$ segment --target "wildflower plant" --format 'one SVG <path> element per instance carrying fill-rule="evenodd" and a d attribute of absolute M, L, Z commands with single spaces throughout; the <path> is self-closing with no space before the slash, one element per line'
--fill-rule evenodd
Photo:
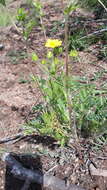
<path fill-rule="evenodd" d="M 39 62 L 40 66 L 40 67 L 45 74 L 46 78 L 38 76 L 33 76 L 32 79 L 37 82 L 41 91 L 47 106 L 41 115 L 41 119 L 39 127 L 39 132 L 43 134 L 50 135 L 56 138 L 61 144 L 65 144 L 67 142 L 68 136 L 68 130 L 70 133 L 70 128 L 68 127 L 69 121 L 69 116 L 67 108 L 67 99 L 65 87 L 65 78 L 63 70 L 60 68 L 64 66 L 64 63 L 59 56 L 62 52 L 62 41 L 58 39 L 48 39 L 45 44 L 47 51 L 46 58 Z M 32 56 L 32 60 L 34 61 L 38 61 L 38 59 L 39 59 L 37 55 L 33 53 Z"/>
<path fill-rule="evenodd" d="M 41 25 L 43 29 L 42 22 L 42 15 L 43 17 L 42 5 L 40 1 L 38 0 L 35 1 L 32 1 L 30 6 L 29 9 L 24 8 L 20 8 L 18 9 L 16 18 L 18 22 L 19 26 L 20 25 L 22 29 L 22 35 L 24 39 L 25 40 L 27 41 L 33 28 L 36 26 Z"/>
<path fill-rule="evenodd" d="M 35 106 L 33 109 L 39 112 L 36 118 L 32 121 L 28 122 L 28 133 L 31 125 L 30 132 L 31 128 L 37 131 L 38 133 L 52 136 L 59 141 L 62 146 L 67 143 L 69 139 L 71 134 L 76 136 L 77 132 L 76 130 L 80 131 L 80 134 L 86 134 L 82 136 L 86 136 L 97 131 L 105 126 L 107 122 L 107 101 L 105 98 L 106 91 L 101 91 L 97 90 L 95 85 L 91 84 L 88 79 L 85 80 L 78 77 L 69 76 L 69 59 L 71 63 L 73 59 L 74 60 L 78 60 L 79 56 L 78 51 L 73 47 L 69 53 L 68 42 L 69 38 L 68 33 L 68 19 L 70 12 L 74 11 L 77 7 L 76 2 L 72 7 L 72 2 L 71 4 L 69 0 L 69 3 L 64 10 L 65 20 L 65 44 L 60 39 L 47 39 L 44 45 L 46 49 L 46 53 L 44 59 L 41 60 L 36 53 L 32 53 L 32 61 L 37 63 L 43 74 L 42 76 L 32 76 L 32 80 L 37 84 L 44 99 L 45 104 Z M 65 55 L 65 61 L 61 58 Z M 65 50 L 63 55 L 63 49 Z M 64 44 L 64 48 L 63 48 L 63 44 Z"/>
<path fill-rule="evenodd" d="M 47 39 L 45 45 L 47 49 L 47 53 L 45 59 L 44 58 L 41 62 L 40 60 L 40 66 L 42 70 L 46 74 L 46 78 L 37 76 L 33 76 L 32 79 L 36 82 L 39 87 L 47 105 L 48 105 L 41 115 L 40 125 L 37 125 L 38 127 L 39 132 L 48 135 L 50 135 L 56 138 L 62 145 L 66 143 L 69 138 L 70 132 L 71 134 L 70 117 L 70 111 L 69 109 L 70 105 L 68 101 L 68 83 L 67 85 L 68 79 L 68 59 L 67 61 L 68 55 L 68 51 L 67 38 L 66 38 L 65 42 L 66 50 L 66 63 L 62 60 L 60 55 L 63 53 L 62 42 L 61 40 L 57 39 Z M 65 17 L 67 18 L 66 21 L 67 21 L 69 13 L 75 10 L 77 6 L 72 6 L 70 3 L 64 11 Z M 38 62 L 38 56 L 35 54 L 32 55 L 32 60 Z M 73 52 L 75 53 L 70 57 L 75 57 L 77 56 L 77 52 Z M 65 63 L 66 65 L 66 73 L 63 69 Z M 65 36 L 67 37 L 67 31 L 65 31 Z"/>
<path fill-rule="evenodd" d="M 39 60 L 37 54 L 33 53 L 32 56 L 32 60 L 38 63 L 40 67 L 45 75 L 45 77 L 36 76 L 32 76 L 32 80 L 37 83 L 40 89 L 45 101 L 45 103 L 42 108 L 42 111 L 38 110 L 40 112 L 39 117 L 27 124 L 33 126 L 39 133 L 45 135 L 49 135 L 53 137 L 58 140 L 61 145 L 65 145 L 68 141 L 70 137 L 70 134 L 72 134 L 72 130 L 70 124 L 70 118 L 72 122 L 73 127 L 74 118 L 76 127 L 80 132 L 83 137 L 91 136 L 89 135 L 95 134 L 105 129 L 106 124 L 107 120 L 107 101 L 105 97 L 106 96 L 106 91 L 100 91 L 96 89 L 96 86 L 90 83 L 87 83 L 88 80 L 82 82 L 82 78 L 80 81 L 75 77 L 69 77 L 68 84 L 68 91 L 66 91 L 66 76 L 64 71 L 59 69 L 64 66 L 64 62 L 61 60 L 61 56 L 58 56 L 62 53 L 59 51 L 61 43 L 60 42 L 58 48 L 58 43 L 54 43 L 54 49 L 48 42 L 48 47 L 46 47 L 47 41 L 44 46 L 48 49 L 44 60 Z M 76 50 L 72 50 L 70 53 L 71 58 L 75 58 L 78 56 L 78 52 Z M 67 93 L 69 93 L 70 101 L 69 107 L 73 109 L 71 111 L 71 115 L 69 115 L 68 98 Z M 57 54 L 54 54 L 54 52 L 57 48 Z M 105 95 L 102 95 L 103 92 Z M 59 42 L 61 40 L 56 41 Z M 74 117 L 75 112 L 75 118 Z M 51 43 L 51 38 L 50 41 Z"/>

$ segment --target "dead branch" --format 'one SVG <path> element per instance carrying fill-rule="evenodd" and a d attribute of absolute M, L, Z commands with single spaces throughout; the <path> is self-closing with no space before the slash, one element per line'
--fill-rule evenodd
<path fill-rule="evenodd" d="M 102 6 L 105 10 L 107 13 L 107 8 L 106 7 L 101 0 L 98 0 L 98 1 Z"/>
<path fill-rule="evenodd" d="M 4 138 L 0 140 L 0 144 L 7 143 L 11 141 L 20 140 L 25 137 L 24 134 L 20 133 L 17 134 L 13 136 Z M 13 141 L 13 143 L 14 143 L 14 142 Z"/>
<path fill-rule="evenodd" d="M 27 182 L 28 187 L 30 182 L 30 184 L 33 183 L 37 183 L 43 186 L 43 187 L 47 187 L 53 190 L 86 190 L 84 189 L 79 186 L 73 185 L 73 184 L 69 186 L 66 186 L 65 181 L 53 176 L 44 174 L 44 175 L 37 170 L 34 171 L 26 168 L 24 167 L 23 166 L 20 162 L 15 159 L 14 156 L 11 155 L 11 153 L 5 153 L 2 158 L 2 160 L 6 162 L 6 165 L 10 168 L 11 172 L 14 176 L 15 177 L 21 180 L 25 180 L 25 187 Z M 25 189 L 24 187 L 23 189 Z"/>
<path fill-rule="evenodd" d="M 96 31 L 92 33 L 89 33 L 89 34 L 78 39 L 79 40 L 80 40 L 91 37 L 91 36 L 99 34 L 103 32 L 107 32 L 107 28 L 106 28 L 104 29 L 103 29 Z"/>

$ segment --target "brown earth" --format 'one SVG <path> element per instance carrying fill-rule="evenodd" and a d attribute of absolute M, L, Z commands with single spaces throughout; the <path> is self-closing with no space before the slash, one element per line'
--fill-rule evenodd
<path fill-rule="evenodd" d="M 39 55 L 40 59 L 45 53 L 44 46 L 44 40 L 43 33 L 40 27 L 33 30 L 30 37 L 29 47 L 26 48 L 25 44 L 20 34 L 16 30 L 13 26 L 12 27 L 0 28 L 1 32 L 0 41 L 4 46 L 4 49 L 0 53 L 0 121 L 0 139 L 10 137 L 22 131 L 22 126 L 28 119 L 33 106 L 41 101 L 41 94 L 36 84 L 33 83 L 30 76 L 33 74 L 41 74 L 41 72 L 35 64 L 31 60 L 30 53 L 35 52 Z M 103 159 L 107 157 L 107 146 L 103 144 L 103 147 L 97 151 L 93 149 L 91 143 L 84 141 L 85 140 L 80 141 L 80 147 L 76 146 L 72 146 L 65 148 L 59 148 L 55 145 L 55 149 L 50 150 L 53 146 L 53 140 L 49 138 L 34 135 L 26 138 L 18 142 L 9 144 L 0 144 L 0 152 L 3 153 L 4 151 L 27 154 L 28 152 L 30 155 L 34 154 L 38 154 L 39 160 L 39 164 L 36 159 L 28 161 L 26 156 L 23 163 L 23 157 L 21 161 L 25 167 L 37 169 L 37 167 L 45 173 L 55 166 L 56 166 L 53 170 L 49 172 L 49 173 L 58 177 L 62 179 L 67 179 L 67 183 L 72 183 L 80 185 L 88 190 L 107 190 L 107 178 L 97 176 L 97 177 L 90 176 L 88 170 L 86 163 L 87 159 L 91 159 L 98 167 L 107 169 L 107 159 Z M 107 70 L 107 65 L 106 61 L 99 61 L 96 55 L 97 50 L 96 46 L 91 46 L 91 52 L 80 52 L 80 59 L 78 62 L 70 63 L 72 66 L 72 74 L 76 75 L 83 76 L 93 77 L 97 71 L 98 73 L 103 69 Z M 63 18 L 61 11 L 61 5 L 59 1 L 54 4 L 49 2 L 45 3 L 45 7 L 44 9 L 45 13 L 44 22 L 47 26 L 47 36 L 49 37 L 58 38 L 63 36 L 63 28 L 61 31 L 60 27 L 57 27 L 57 31 L 55 34 L 52 30 L 53 23 L 58 20 L 62 20 Z M 6 177 L 4 172 L 5 170 L 5 164 L 1 161 L 0 168 L 0 190 L 4 189 L 9 190 L 14 190 L 14 188 L 18 190 L 22 188 L 24 182 L 14 179 L 12 175 L 7 171 Z M 105 73 L 99 83 L 103 83 L 107 78 Z M 10 5 L 11 9 L 17 7 L 17 1 Z M 33 185 L 32 184 L 29 189 L 29 190 L 38 188 Z M 24 52 L 24 56 L 25 57 L 20 53 Z M 98 157 L 102 157 L 102 159 L 98 159 Z M 29 55 L 26 54 L 29 52 Z"/>

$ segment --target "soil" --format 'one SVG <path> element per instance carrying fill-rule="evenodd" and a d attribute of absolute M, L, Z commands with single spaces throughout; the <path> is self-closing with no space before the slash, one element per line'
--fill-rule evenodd
<path fill-rule="evenodd" d="M 36 52 L 40 58 L 45 54 L 44 46 L 45 40 L 43 34 L 43 32 L 40 27 L 35 28 L 30 35 L 28 48 L 25 44 L 22 37 L 12 25 L 4 28 L 0 28 L 1 33 L 0 42 L 5 47 L 0 52 L 0 122 L 0 140 L 17 134 L 23 131 L 22 125 L 31 117 L 32 117 L 31 112 L 33 106 L 42 101 L 41 94 L 36 84 L 31 81 L 31 75 L 42 74 L 37 65 L 31 61 L 31 53 Z M 107 169 L 107 145 L 103 144 L 100 149 L 96 150 L 93 146 L 90 140 L 84 139 L 80 139 L 78 145 L 73 144 L 69 144 L 69 146 L 64 148 L 58 147 L 57 143 L 51 137 L 42 137 L 36 134 L 34 135 L 26 136 L 26 137 L 17 142 L 18 141 L 8 143 L 0 144 L 0 150 L 1 154 L 4 152 L 13 152 L 17 154 L 17 159 L 26 167 L 34 170 L 37 169 L 44 173 L 48 172 L 48 173 L 63 179 L 69 183 L 80 185 L 88 190 L 107 190 L 107 178 L 96 176 L 90 176 L 87 165 L 87 160 L 90 159 L 99 167 L 97 168 Z M 107 70 L 107 64 L 106 60 L 98 60 L 97 53 L 99 44 L 90 46 L 90 51 L 81 51 L 79 54 L 80 58 L 79 62 L 69 63 L 72 64 L 72 69 L 71 74 L 79 76 L 87 76 L 91 78 L 97 73 L 104 69 Z M 63 18 L 61 10 L 61 5 L 60 1 L 53 2 L 47 1 L 44 5 L 45 16 L 44 17 L 44 22 L 47 26 L 46 33 L 47 37 L 63 38 L 64 33 L 63 28 L 57 27 L 56 31 L 53 31 L 53 25 L 58 20 L 62 20 Z M 14 178 L 10 172 L 9 168 L 6 168 L 5 164 L 1 161 L 0 164 L 0 190 L 4 189 L 7 190 L 20 190 L 23 186 L 24 182 L 18 179 Z M 87 13 L 87 15 L 82 11 L 78 10 L 77 15 L 83 14 L 83 16 L 92 18 L 94 16 Z M 29 190 L 38 189 L 43 188 L 31 183 Z M 98 84 L 100 84 L 107 80 L 107 76 L 105 72 Z M 16 9 L 17 5 L 17 1 L 11 2 L 10 8 Z M 18 5 L 19 7 L 19 0 Z"/>

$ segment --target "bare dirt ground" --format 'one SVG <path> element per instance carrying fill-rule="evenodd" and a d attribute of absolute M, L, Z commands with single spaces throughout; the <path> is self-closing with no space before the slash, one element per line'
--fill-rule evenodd
<path fill-rule="evenodd" d="M 33 74 L 37 74 L 40 72 L 37 66 L 31 60 L 30 53 L 35 52 L 39 55 L 40 59 L 44 53 L 44 41 L 43 32 L 39 27 L 33 30 L 30 37 L 30 44 L 27 50 L 20 33 L 19 35 L 13 26 L 12 27 L 2 28 L 1 29 L 0 43 L 4 44 L 4 49 L 0 53 L 0 121 L 0 137 L 1 139 L 12 136 L 18 133 L 22 130 L 22 125 L 26 122 L 29 117 L 29 114 L 32 108 L 32 106 L 41 101 L 41 95 L 36 85 L 31 82 L 30 76 Z M 25 167 L 42 170 L 43 173 L 46 173 L 51 168 L 56 167 L 48 173 L 68 181 L 66 182 L 80 185 L 88 190 L 107 190 L 107 177 L 94 177 L 89 175 L 88 169 L 86 164 L 86 160 L 90 158 L 98 167 L 98 168 L 107 169 L 107 147 L 105 144 L 101 149 L 95 150 L 93 149 L 91 143 L 87 142 L 83 139 L 80 142 L 81 147 L 69 146 L 71 147 L 61 148 L 55 147 L 55 149 L 50 149 L 54 146 L 52 144 L 53 140 L 48 138 L 35 135 L 26 138 L 18 142 L 9 144 L 0 144 L 0 152 L 7 151 L 18 153 L 24 153 L 32 155 L 38 155 L 38 163 L 37 161 L 37 157 L 33 159 L 33 161 L 26 158 L 21 158 L 21 161 Z M 72 64 L 72 69 L 71 73 L 75 75 L 93 77 L 96 72 L 99 72 L 103 69 L 107 70 L 107 65 L 106 61 L 98 61 L 96 54 L 96 47 L 92 46 L 92 52 L 80 52 L 80 61 Z M 63 36 L 63 29 L 62 31 L 57 26 L 57 33 L 52 30 L 53 23 L 59 19 L 62 19 L 61 12 L 61 4 L 58 2 L 53 5 L 51 2 L 45 4 L 45 14 L 44 21 L 47 26 L 47 37 L 53 37 L 58 38 Z M 0 164 L 1 169 L 0 172 L 0 190 L 4 189 L 7 190 L 19 190 L 23 187 L 24 182 L 17 180 L 13 178 L 7 170 L 6 177 L 4 172 L 5 168 L 4 164 L 2 161 Z M 28 190 L 37 189 L 41 189 L 36 187 L 32 184 Z M 105 73 L 99 83 L 102 83 L 107 77 Z M 9 7 L 13 8 L 17 7 L 15 3 Z M 24 57 L 21 54 L 21 52 L 25 52 Z M 26 56 L 27 52 L 30 54 Z"/>
<path fill-rule="evenodd" d="M 13 65 L 5 60 L 5 62 L 0 64 L 0 79 L 1 83 L 0 88 L 0 108 L 1 106 L 0 113 L 0 125 L 2 129 L 1 130 L 1 136 L 2 138 L 7 133 L 8 136 L 10 130 L 10 135 L 12 130 L 14 135 L 15 131 L 16 131 L 16 134 L 19 127 L 18 126 L 22 124 L 24 120 L 23 118 L 24 114 L 24 112 L 28 112 L 26 111 L 31 109 L 30 108 L 35 102 L 36 98 L 37 98 L 35 93 L 33 93 L 33 91 L 30 85 L 31 84 L 20 84 L 19 82 L 20 78 L 24 76 L 29 75 L 29 69 L 26 67 L 29 65 L 20 64 L 20 67 L 16 65 Z M 2 132 L 4 133 L 3 136 L 2 136 Z"/>

